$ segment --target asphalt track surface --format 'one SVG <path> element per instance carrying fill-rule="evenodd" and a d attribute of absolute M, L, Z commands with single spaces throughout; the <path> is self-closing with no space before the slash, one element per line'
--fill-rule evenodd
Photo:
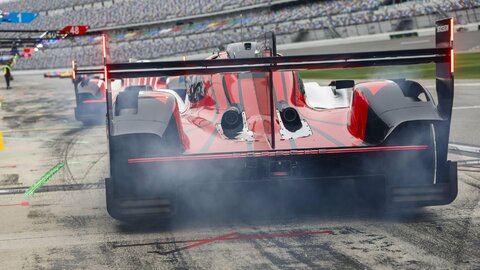
<path fill-rule="evenodd" d="M 461 166 L 459 170 L 459 196 L 451 205 L 413 209 L 397 209 L 385 213 L 362 205 L 349 188 L 332 184 L 318 193 L 315 201 L 290 203 L 289 198 L 295 195 L 283 190 L 277 200 L 252 207 L 247 198 L 229 203 L 219 202 L 216 209 L 198 207 L 184 210 L 169 223 L 151 220 L 130 224 L 123 224 L 110 218 L 106 212 L 103 180 L 108 174 L 108 160 L 104 126 L 84 127 L 73 118 L 74 99 L 72 85 L 68 79 L 49 79 L 33 76 L 16 76 L 12 90 L 0 89 L 0 128 L 5 141 L 5 150 L 0 153 L 0 269 L 303 269 L 430 269 L 480 269 L 480 169 L 478 165 Z M 451 143 L 480 147 L 480 81 L 457 81 L 454 116 L 451 134 Z M 66 165 L 48 181 L 45 187 L 31 197 L 24 196 L 24 191 L 60 161 Z M 456 160 L 479 160 L 480 154 L 457 152 L 450 157 Z M 426 81 L 427 88 L 433 82 Z"/>

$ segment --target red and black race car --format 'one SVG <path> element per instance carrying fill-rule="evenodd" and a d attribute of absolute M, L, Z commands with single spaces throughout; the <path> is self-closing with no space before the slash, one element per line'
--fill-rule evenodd
<path fill-rule="evenodd" d="M 276 51 L 274 34 L 268 35 L 263 43 L 245 42 L 228 45 L 226 51 L 204 60 L 138 63 L 113 63 L 105 65 L 104 71 L 107 83 L 107 115 L 110 163 L 110 178 L 106 179 L 107 209 L 112 217 L 123 220 L 138 216 L 170 214 L 181 192 L 188 190 L 195 192 L 212 185 L 221 190 L 228 184 L 242 182 L 254 185 L 284 180 L 294 183 L 353 180 L 361 193 L 375 191 L 375 198 L 385 205 L 434 205 L 447 204 L 455 199 L 457 192 L 457 164 L 447 159 L 449 132 L 453 100 L 453 21 L 448 19 L 437 22 L 436 48 L 428 49 L 323 55 L 279 56 Z M 418 82 L 406 79 L 381 80 L 356 83 L 350 80 L 333 81 L 327 85 L 321 85 L 317 82 L 304 82 L 297 71 L 304 70 L 421 64 L 435 63 L 437 100 Z M 167 76 L 166 85 L 158 88 L 154 82 Z M 114 87 L 120 81 L 123 87 Z"/>
<path fill-rule="evenodd" d="M 101 123 L 105 123 L 106 109 L 106 85 L 104 77 L 103 69 L 99 68 L 78 68 L 74 60 L 72 63 L 72 79 L 74 86 L 76 100 L 75 119 L 82 122 L 87 125 Z M 134 90 L 141 91 L 139 90 L 147 91 L 154 89 L 148 85 L 152 85 L 156 88 L 165 88 L 166 82 L 166 77 L 159 78 L 146 78 L 143 80 L 126 80 L 120 84 L 129 91 Z"/>
<path fill-rule="evenodd" d="M 105 123 L 106 111 L 106 86 L 103 74 L 95 69 L 85 69 L 81 70 L 81 74 L 77 74 L 78 70 L 74 61 L 73 63 L 72 82 L 73 80 L 76 102 L 75 115 L 75 119 L 87 125 L 101 123 Z"/>

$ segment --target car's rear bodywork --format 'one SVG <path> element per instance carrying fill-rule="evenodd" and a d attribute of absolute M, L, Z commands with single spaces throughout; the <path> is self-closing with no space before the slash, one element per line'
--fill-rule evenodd
<path fill-rule="evenodd" d="M 379 188 L 383 191 L 381 199 L 387 204 L 432 205 L 446 204 L 455 199 L 457 192 L 456 163 L 447 160 L 448 142 L 453 100 L 453 37 L 452 20 L 437 21 L 437 47 L 432 49 L 327 55 L 277 56 L 274 36 L 262 45 L 262 51 L 267 57 L 257 58 L 243 57 L 240 49 L 223 59 L 191 61 L 107 64 L 104 70 L 107 81 L 107 116 L 110 158 L 110 178 L 106 180 L 108 212 L 115 218 L 123 219 L 138 215 L 170 213 L 178 194 L 193 187 L 204 187 L 210 184 L 249 183 L 255 188 L 256 183 L 278 181 L 295 182 L 350 179 L 355 181 L 360 190 Z M 303 82 L 296 70 L 418 64 L 435 63 L 436 79 L 437 104 L 429 92 L 417 82 L 404 79 L 380 80 L 354 84 L 350 81 L 334 81 L 329 85 L 322 86 L 316 82 Z M 112 91 L 113 80 L 121 80 L 124 86 L 140 84 L 151 85 L 153 91 Z M 167 83 L 160 87 L 153 81 L 168 76 Z"/>
<path fill-rule="evenodd" d="M 104 123 L 106 114 L 106 87 L 105 80 L 99 76 L 103 73 L 97 69 L 77 69 L 76 64 L 73 63 L 72 81 L 74 86 L 74 90 L 76 101 L 76 106 L 74 110 L 76 120 L 86 124 Z"/>

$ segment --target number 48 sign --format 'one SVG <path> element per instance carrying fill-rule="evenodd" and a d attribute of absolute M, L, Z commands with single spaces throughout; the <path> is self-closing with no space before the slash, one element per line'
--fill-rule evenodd
<path fill-rule="evenodd" d="M 60 34 L 65 35 L 82 35 L 86 33 L 89 28 L 89 26 L 83 25 L 76 25 L 72 26 L 67 26 L 60 30 Z"/>

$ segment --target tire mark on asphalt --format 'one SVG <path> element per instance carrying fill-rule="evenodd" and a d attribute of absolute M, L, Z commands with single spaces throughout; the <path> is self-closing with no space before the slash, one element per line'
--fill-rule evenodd
<path fill-rule="evenodd" d="M 480 185 L 479 179 L 478 179 L 470 174 L 470 173 L 465 172 L 462 174 L 470 178 L 470 180 L 466 180 L 462 178 L 460 178 L 460 182 L 461 181 L 466 184 L 470 186 L 475 188 L 480 189 Z M 478 181 L 479 183 L 477 183 Z"/>
<path fill-rule="evenodd" d="M 174 253 L 170 256 L 176 260 L 179 265 L 175 265 L 175 267 L 180 267 L 180 269 L 191 269 L 193 268 L 198 269 L 199 266 L 193 263 L 193 261 L 194 263 L 194 261 L 189 253 L 187 254 L 183 252 L 177 252 L 179 253 Z M 172 232 L 170 239 L 171 239 L 176 242 L 176 239 Z M 174 243 L 173 245 L 175 250 L 176 249 L 180 248 L 178 244 Z M 191 265 L 192 263 L 195 265 Z"/>
<path fill-rule="evenodd" d="M 405 250 L 410 255 L 425 264 L 422 268 L 434 268 L 440 266 L 444 268 L 453 268 L 459 264 L 465 253 L 464 243 L 468 236 L 468 225 L 464 221 L 470 217 L 453 217 L 444 211 L 439 213 L 446 217 L 441 220 L 441 216 L 436 214 L 427 218 L 421 217 L 430 213 L 423 213 L 420 217 L 416 216 L 411 219 L 398 221 L 394 224 L 387 226 L 381 226 L 380 228 L 393 237 L 410 244 L 423 251 L 425 255 L 438 258 L 438 261 L 427 261 L 423 259 L 421 253 L 414 253 L 410 250 Z M 456 214 L 463 212 L 464 214 L 466 208 L 470 209 L 474 207 L 467 206 L 471 203 L 466 202 L 460 205 L 454 205 L 451 210 Z M 467 251 L 473 252 L 472 248 Z M 472 255 L 468 258 L 472 260 Z"/>
<path fill-rule="evenodd" d="M 455 262 L 456 264 L 461 263 L 463 262 L 463 258 L 465 253 L 465 243 L 469 235 L 469 232 L 472 225 L 473 215 L 480 202 L 480 197 L 478 197 L 473 200 L 472 207 L 466 209 L 469 209 L 468 212 L 466 220 L 464 222 L 463 227 L 460 238 L 460 241 L 455 252 Z M 468 184 L 469 185 L 478 189 L 480 188 L 478 185 L 472 184 L 467 182 L 463 180 L 463 182 Z M 476 178 L 467 173 L 463 174 L 474 180 L 478 180 Z"/>
<path fill-rule="evenodd" d="M 45 144 L 54 151 L 52 155 L 52 159 L 56 158 L 60 161 L 63 161 L 65 164 L 63 172 L 67 176 L 62 181 L 68 183 L 75 179 L 69 168 L 67 160 L 69 148 L 73 145 L 75 141 L 80 135 L 79 133 L 83 130 L 79 128 L 75 128 L 63 133 L 56 138 L 61 137 L 63 141 L 55 140 L 51 143 L 47 143 Z M 65 136 L 67 138 L 65 141 Z"/>
<path fill-rule="evenodd" d="M 290 246 L 277 239 L 270 238 L 268 239 L 264 239 L 265 242 L 273 244 L 283 249 L 285 249 L 288 254 L 298 262 L 302 263 L 303 264 L 310 269 L 315 269 L 319 267 L 313 262 L 301 254 L 298 253 L 293 251 Z M 301 238 L 296 238 L 296 242 L 300 243 L 303 245 L 305 243 L 300 242 Z"/>
<path fill-rule="evenodd" d="M 365 265 L 361 263 L 357 260 L 349 256 L 334 249 L 330 244 L 326 243 L 321 245 L 320 246 L 330 254 L 338 261 L 342 263 L 341 265 L 335 265 L 334 269 L 335 268 L 342 269 L 349 269 L 349 268 L 346 267 L 348 266 L 352 267 L 350 269 L 367 269 L 371 269 Z"/>
<path fill-rule="evenodd" d="M 68 161 L 68 156 L 71 149 L 79 137 L 80 137 L 83 130 L 84 129 L 78 129 L 78 133 L 73 133 L 75 134 L 71 140 L 70 140 L 66 146 L 63 151 L 62 156 L 63 159 L 65 164 L 65 168 L 69 177 L 71 182 L 76 183 L 77 183 L 69 166 Z"/>
<path fill-rule="evenodd" d="M 258 253 L 259 253 L 273 265 L 277 266 L 282 265 L 284 266 L 287 265 L 287 261 L 281 258 L 273 253 L 266 251 L 262 243 L 265 243 L 264 239 L 256 239 L 252 241 L 251 242 Z M 274 268 L 270 266 L 270 269 L 274 269 Z"/>
<path fill-rule="evenodd" d="M 94 167 L 95 167 L 102 158 L 106 156 L 107 153 L 104 153 L 102 154 L 96 159 L 95 160 L 86 170 L 82 178 L 83 181 L 90 172 L 93 168 Z"/>

